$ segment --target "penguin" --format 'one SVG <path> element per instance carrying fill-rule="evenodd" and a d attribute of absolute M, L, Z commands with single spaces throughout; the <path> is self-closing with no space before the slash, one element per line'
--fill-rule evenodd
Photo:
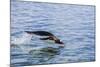
<path fill-rule="evenodd" d="M 33 34 L 40 36 L 47 36 L 43 38 L 40 38 L 40 40 L 51 40 L 55 42 L 57 44 L 65 44 L 63 42 L 54 35 L 52 33 L 45 31 L 24 31 L 27 33 L 32 35 Z"/>

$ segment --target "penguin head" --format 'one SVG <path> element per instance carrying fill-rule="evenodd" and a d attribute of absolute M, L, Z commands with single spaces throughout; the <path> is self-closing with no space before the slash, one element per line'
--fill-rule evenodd
<path fill-rule="evenodd" d="M 54 43 L 61 44 L 65 44 L 58 39 L 54 41 L 56 42 Z"/>
<path fill-rule="evenodd" d="M 65 46 L 63 42 L 58 39 L 54 41 L 56 42 L 54 43 L 59 44 L 59 47 L 64 47 Z"/>
<path fill-rule="evenodd" d="M 59 39 L 54 36 L 50 36 L 49 39 L 50 40 L 54 40 L 56 42 L 54 43 L 61 44 L 65 44 L 59 40 L 61 39 Z"/>

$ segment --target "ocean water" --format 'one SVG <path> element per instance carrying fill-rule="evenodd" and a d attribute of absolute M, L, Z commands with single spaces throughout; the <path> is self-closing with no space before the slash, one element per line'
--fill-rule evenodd
<path fill-rule="evenodd" d="M 30 65 L 49 64 L 67 63 L 80 62 L 86 62 L 95 61 L 95 6 L 91 5 L 80 5 L 64 4 L 48 3 L 38 2 L 34 2 L 16 1 L 12 1 L 11 4 L 11 66 L 13 67 L 26 66 Z M 39 38 L 28 34 L 23 31 L 36 31 L 38 30 L 49 31 L 59 38 L 63 43 L 64 41 L 64 46 L 63 48 L 59 48 L 59 44 L 52 43 L 48 41 L 45 41 L 39 40 Z"/>

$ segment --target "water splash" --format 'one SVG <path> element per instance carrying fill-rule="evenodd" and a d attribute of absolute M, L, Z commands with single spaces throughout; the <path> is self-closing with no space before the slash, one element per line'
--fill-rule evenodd
<path fill-rule="evenodd" d="M 32 37 L 33 36 L 26 33 L 22 33 L 19 37 L 12 37 L 11 40 L 11 46 L 16 46 L 22 50 L 24 52 L 30 51 L 25 49 L 28 49 L 23 46 L 26 45 L 30 43 Z"/>
<path fill-rule="evenodd" d="M 17 37 L 12 37 L 11 41 L 12 39 L 11 44 L 21 45 L 19 44 L 25 44 L 29 43 L 30 39 L 31 41 L 32 35 L 26 34 L 28 33 L 24 33 L 19 36 L 21 37 L 15 38 Z"/>

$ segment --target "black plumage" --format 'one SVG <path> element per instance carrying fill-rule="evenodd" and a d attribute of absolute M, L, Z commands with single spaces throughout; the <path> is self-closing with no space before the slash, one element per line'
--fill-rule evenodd
<path fill-rule="evenodd" d="M 42 36 L 54 36 L 54 35 L 46 31 L 24 31 L 30 34 L 34 34 Z"/>

